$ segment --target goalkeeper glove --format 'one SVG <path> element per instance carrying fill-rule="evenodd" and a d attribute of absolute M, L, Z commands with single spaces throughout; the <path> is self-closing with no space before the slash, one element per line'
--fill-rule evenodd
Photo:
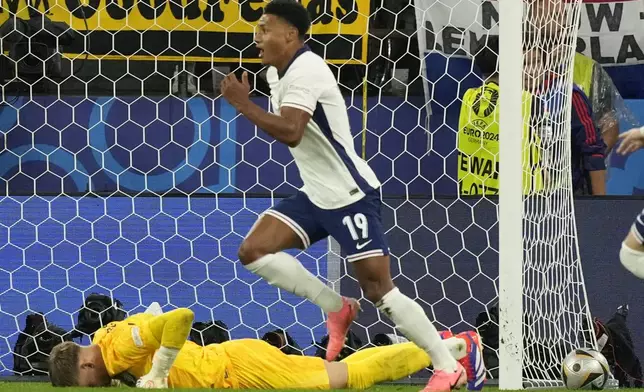
<path fill-rule="evenodd" d="M 151 303 L 144 313 L 149 314 L 156 316 L 163 314 L 163 312 L 159 303 L 158 302 L 154 302 L 152 303 Z"/>
<path fill-rule="evenodd" d="M 148 374 L 140 378 L 137 382 L 137 387 L 140 388 L 150 389 L 159 388 L 167 388 L 167 381 L 170 370 L 179 352 L 179 349 L 173 349 L 161 346 L 155 353 L 152 362 L 152 367 Z"/>
<path fill-rule="evenodd" d="M 168 388 L 167 378 L 163 378 L 153 377 L 149 374 L 137 379 L 136 387 L 144 389 L 164 389 Z"/>

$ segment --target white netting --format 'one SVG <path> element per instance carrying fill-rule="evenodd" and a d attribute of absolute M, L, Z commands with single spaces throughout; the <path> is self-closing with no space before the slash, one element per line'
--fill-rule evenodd
<path fill-rule="evenodd" d="M 237 114 L 219 95 L 217 87 L 222 73 L 242 67 L 252 72 L 255 101 L 268 108 L 267 89 L 252 44 L 252 27 L 262 8 L 253 2 L 173 2 L 77 3 L 55 0 L 34 5 L 57 23 L 58 33 L 80 31 L 56 51 L 51 41 L 28 32 L 42 31 L 41 24 L 20 23 L 9 11 L 0 16 L 4 29 L 20 31 L 2 42 L 11 53 L 2 59 L 3 101 L 0 114 L 3 148 L 0 152 L 0 171 L 4 196 L 0 198 L 0 374 L 11 375 L 15 361 L 13 350 L 28 314 L 41 311 L 49 321 L 69 330 L 76 324 L 78 311 L 89 293 L 103 293 L 121 301 L 129 313 L 141 311 L 155 300 L 165 308 L 190 307 L 199 321 L 223 320 L 233 338 L 258 337 L 275 328 L 285 328 L 309 355 L 325 331 L 322 313 L 315 306 L 276 290 L 247 272 L 237 261 L 237 248 L 259 214 L 302 184 L 286 147 L 278 144 Z M 383 183 L 383 217 L 390 241 L 394 281 L 404 292 L 419 301 L 441 328 L 490 330 L 494 322 L 481 324 L 498 297 L 498 237 L 496 197 L 467 197 L 458 195 L 458 116 L 464 91 L 481 83 L 466 55 L 472 55 L 486 34 L 498 31 L 497 2 L 462 0 L 388 1 L 305 1 L 315 20 L 310 46 L 330 59 L 347 100 L 357 148 L 367 159 Z M 552 103 L 563 109 L 546 117 L 540 110 L 531 119 L 539 133 L 543 189 L 525 200 L 525 378 L 530 381 L 555 383 L 560 360 L 570 348 L 591 344 L 593 337 L 581 337 L 588 311 L 577 247 L 570 176 L 569 88 L 562 88 Z M 562 86 L 569 85 L 580 0 L 562 4 L 556 0 L 530 0 L 528 6 L 526 46 L 542 63 L 530 65 L 531 81 L 541 81 L 545 73 L 558 74 Z M 358 285 L 348 272 L 337 245 L 330 239 L 296 255 L 304 265 L 345 295 L 360 296 Z M 367 345 L 377 333 L 392 333 L 391 325 L 368 306 L 353 330 Z M 15 1 L 9 10 L 24 18 L 29 14 L 23 1 Z M 565 8 L 556 19 L 536 3 Z M 42 356 L 33 356 L 27 366 L 36 367 Z M 490 359 L 491 376 L 498 374 L 497 365 Z M 31 21 L 43 20 L 40 12 Z M 433 111 L 428 125 L 426 111 Z"/>
<path fill-rule="evenodd" d="M 573 66 L 581 1 L 555 2 L 537 0 L 528 3 L 524 60 L 526 89 L 538 97 L 541 107 L 530 119 L 538 131 L 540 163 L 542 173 L 543 189 L 527 199 L 524 205 L 525 222 L 524 231 L 525 254 L 524 271 L 524 300 L 526 356 L 523 363 L 526 369 L 557 369 L 562 358 L 572 349 L 582 346 L 594 346 L 595 342 L 585 290 L 578 246 L 573 203 L 573 180 L 577 177 L 571 164 L 573 160 L 571 149 L 575 136 L 571 134 L 572 82 Z M 535 383 L 554 378 L 548 372 L 530 371 L 524 375 L 528 382 Z M 539 352 L 545 348 L 552 353 L 550 357 L 543 357 Z"/>

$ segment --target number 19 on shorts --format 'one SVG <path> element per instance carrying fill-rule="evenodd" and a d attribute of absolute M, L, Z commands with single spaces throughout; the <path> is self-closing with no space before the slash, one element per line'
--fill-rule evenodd
<path fill-rule="evenodd" d="M 368 223 L 367 219 L 365 215 L 361 213 L 358 213 L 352 216 L 349 215 L 344 217 L 342 220 L 343 225 L 346 226 L 353 240 L 356 241 L 364 240 L 368 239 L 369 234 L 368 229 Z M 369 241 L 361 243 L 356 244 L 356 249 L 361 249 L 372 241 L 370 239 Z"/>

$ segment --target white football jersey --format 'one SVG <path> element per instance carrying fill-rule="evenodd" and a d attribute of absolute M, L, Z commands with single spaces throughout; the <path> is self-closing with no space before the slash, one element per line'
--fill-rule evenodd
<path fill-rule="evenodd" d="M 323 59 L 305 47 L 296 54 L 284 74 L 278 74 L 276 67 L 270 67 L 267 72 L 267 78 L 271 91 L 271 105 L 273 112 L 279 114 L 281 107 L 288 106 L 306 111 L 312 116 L 306 127 L 300 145 L 290 149 L 304 184 L 302 190 L 317 207 L 324 209 L 334 209 L 343 207 L 362 199 L 367 191 L 379 188 L 380 184 L 375 174 L 365 161 L 359 157 L 354 148 L 346 105 L 334 75 Z"/>

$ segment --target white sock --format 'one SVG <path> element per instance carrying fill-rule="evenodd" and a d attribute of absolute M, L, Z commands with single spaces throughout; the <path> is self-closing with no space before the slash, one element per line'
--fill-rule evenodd
<path fill-rule="evenodd" d="M 464 358 L 467 354 L 467 342 L 462 338 L 455 337 L 451 337 L 443 340 L 449 351 L 453 357 L 457 360 Z"/>
<path fill-rule="evenodd" d="M 262 277 L 270 284 L 276 287 L 283 289 L 301 297 L 306 298 L 317 305 L 326 313 L 339 311 L 343 307 L 342 297 L 326 285 L 310 272 L 294 257 L 284 252 L 280 252 L 275 254 L 268 254 L 249 264 L 245 265 L 248 270 Z"/>
<path fill-rule="evenodd" d="M 433 367 L 438 370 L 456 371 L 457 364 L 455 359 L 433 325 L 428 318 L 420 305 L 400 292 L 398 288 L 395 288 L 383 296 L 383 297 L 376 305 L 378 309 L 387 315 L 395 324 L 397 329 L 411 341 L 428 353 L 432 360 Z"/>

